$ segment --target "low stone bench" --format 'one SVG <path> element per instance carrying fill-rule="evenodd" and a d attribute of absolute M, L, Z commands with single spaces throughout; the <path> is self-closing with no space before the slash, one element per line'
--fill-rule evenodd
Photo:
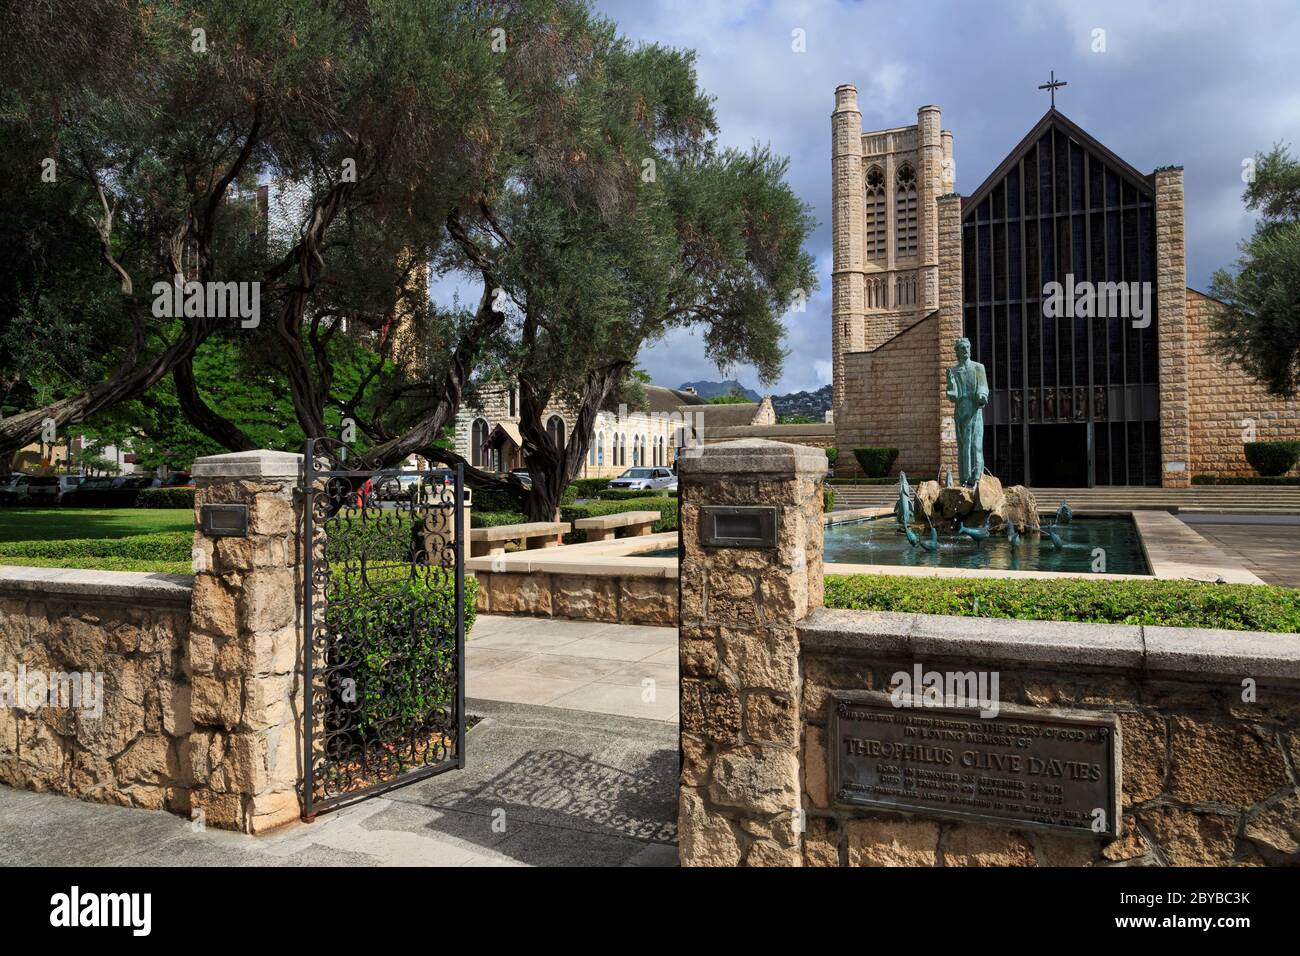
<path fill-rule="evenodd" d="M 595 542 L 613 539 L 618 528 L 627 528 L 626 536 L 642 536 L 650 534 L 654 523 L 661 519 L 661 512 L 647 510 L 625 512 L 579 519 L 574 524 L 576 529 L 585 531 L 587 542 Z"/>
<path fill-rule="evenodd" d="M 526 549 L 553 547 L 557 544 L 557 538 L 571 530 L 570 522 L 528 522 L 485 528 L 475 528 L 470 530 L 471 557 L 504 554 L 506 543 L 513 540 L 522 540 Z"/>

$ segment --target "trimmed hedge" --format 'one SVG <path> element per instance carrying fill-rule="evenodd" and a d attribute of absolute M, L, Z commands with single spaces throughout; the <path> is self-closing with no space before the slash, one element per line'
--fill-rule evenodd
<path fill-rule="evenodd" d="M 638 490 L 634 489 L 617 489 L 607 488 L 598 492 L 597 499 L 603 501 L 615 501 L 638 500 L 653 497 L 676 497 L 676 492 L 665 489 Z"/>
<path fill-rule="evenodd" d="M 835 493 L 831 488 L 823 487 L 823 511 L 829 513 L 834 510 L 835 498 Z"/>
<path fill-rule="evenodd" d="M 839 452 L 838 448 L 833 447 L 825 448 L 825 451 L 829 465 L 833 467 L 837 461 Z"/>
<path fill-rule="evenodd" d="M 575 489 L 575 498 L 590 498 L 597 497 L 601 491 L 607 488 L 611 479 L 605 478 L 580 478 L 573 481 L 569 487 Z"/>
<path fill-rule="evenodd" d="M 897 478 L 882 477 L 884 478 L 830 478 L 826 479 L 826 484 L 843 485 L 897 485 Z"/>
<path fill-rule="evenodd" d="M 117 538 L 92 538 L 16 541 L 0 542 L 0 557 L 6 558 L 73 559 L 120 558 L 139 561 L 178 562 L 190 563 L 193 540 L 192 532 L 158 532 Z"/>
<path fill-rule="evenodd" d="M 652 526 L 653 533 L 676 530 L 678 523 L 678 501 L 674 498 L 659 496 L 621 501 L 601 501 L 561 506 L 561 521 L 574 522 L 578 519 L 633 511 L 658 510 L 662 516 Z M 586 531 L 576 529 L 565 536 L 565 543 L 578 543 L 586 540 Z"/>
<path fill-rule="evenodd" d="M 523 505 L 523 500 L 501 489 L 475 489 L 472 494 L 472 511 L 482 510 L 492 512 L 519 511 Z"/>
<path fill-rule="evenodd" d="M 1200 474 L 1192 476 L 1192 485 L 1217 485 L 1221 486 L 1244 485 L 1277 486 L 1295 486 L 1300 485 L 1300 476 L 1278 476 L 1274 477 L 1252 476 L 1222 476 L 1211 474 Z"/>
<path fill-rule="evenodd" d="M 1260 441 L 1244 443 L 1244 450 L 1246 459 L 1260 476 L 1271 477 L 1284 475 L 1300 461 L 1300 441 Z"/>
<path fill-rule="evenodd" d="M 136 507 L 142 489 L 116 488 L 118 489 L 78 490 L 64 499 L 63 505 L 74 507 L 122 508 Z"/>
<path fill-rule="evenodd" d="M 471 528 L 486 528 L 523 523 L 529 521 L 528 517 L 522 513 L 509 511 L 487 512 L 481 512 L 477 510 L 471 510 Z"/>
<path fill-rule="evenodd" d="M 899 453 L 898 448 L 883 448 L 869 447 L 853 449 L 854 454 L 865 475 L 869 478 L 881 478 L 886 476 L 893 465 Z"/>
<path fill-rule="evenodd" d="M 1300 633 L 1300 589 L 1258 585 L 1217 584 L 1191 581 L 1131 580 L 1098 581 L 1079 579 L 1029 580 L 932 578 L 883 575 L 830 575 L 825 578 L 825 604 L 833 608 L 980 617 L 1205 628 Z"/>
<path fill-rule="evenodd" d="M 195 488 L 189 487 L 171 487 L 167 488 L 158 488 L 142 489 L 138 492 L 135 503 L 136 507 L 151 508 L 188 508 L 193 509 L 195 502 Z"/>

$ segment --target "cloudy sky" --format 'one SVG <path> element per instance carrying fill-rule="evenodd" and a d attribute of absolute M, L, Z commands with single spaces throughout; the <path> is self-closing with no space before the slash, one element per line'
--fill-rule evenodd
<path fill-rule="evenodd" d="M 701 86 L 715 97 L 723 145 L 741 147 L 763 142 L 791 159 L 790 182 L 821 222 L 808 245 L 818 264 L 820 286 L 803 313 L 786 316 L 790 354 L 782 378 L 764 391 L 781 392 L 817 387 L 830 381 L 830 118 L 835 86 L 856 83 L 866 129 L 915 123 L 917 106 L 937 103 L 954 138 L 957 191 L 971 193 L 1047 109 L 1047 95 L 1035 89 L 1053 70 L 1070 85 L 1058 93 L 1057 107 L 1144 173 L 1161 164 L 1185 166 L 1188 283 L 1204 290 L 1214 269 L 1235 262 L 1237 242 L 1252 228 L 1253 218 L 1242 206 L 1242 160 L 1280 141 L 1300 146 L 1300 83 L 1293 78 L 1300 47 L 1300 5 L 1291 0 L 1212 2 L 1208 0 L 912 0 L 905 2 L 800 0 L 598 0 L 597 5 L 630 38 L 696 49 Z M 640 362 L 658 384 L 674 386 L 691 379 L 722 379 L 692 335 L 682 332 L 644 350 Z M 792 51 L 792 30 L 806 35 L 806 53 Z M 750 388 L 759 385 L 752 369 L 732 371 Z M 1093 50 L 1099 31 L 1104 31 L 1104 53 Z"/>

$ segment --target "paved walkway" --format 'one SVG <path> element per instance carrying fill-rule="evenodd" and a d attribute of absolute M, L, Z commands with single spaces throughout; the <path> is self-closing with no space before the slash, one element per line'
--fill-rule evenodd
<path fill-rule="evenodd" d="M 467 642 L 467 711 L 483 719 L 467 734 L 466 766 L 319 817 L 313 824 L 296 823 L 259 838 L 215 830 L 195 832 L 187 820 L 167 813 L 119 808 L 0 786 L 0 865 L 253 865 L 257 866 L 502 865 L 676 865 L 678 742 L 677 638 L 675 629 L 480 615 Z"/>
<path fill-rule="evenodd" d="M 0 865 L 323 866 L 435 865 L 440 866 L 676 865 L 677 731 L 671 723 L 550 708 L 470 700 L 469 711 L 484 717 L 467 735 L 467 769 L 451 771 L 320 817 L 312 824 L 294 823 L 261 838 L 214 830 L 194 832 L 189 821 L 169 813 L 121 808 L 0 786 Z"/>
<path fill-rule="evenodd" d="M 1249 522 L 1244 519 L 1230 522 L 1221 518 L 1217 520 L 1207 520 L 1210 516 L 1194 518 L 1188 516 L 1183 519 L 1201 536 L 1231 556 L 1268 584 L 1300 588 L 1300 523 L 1284 522 L 1280 519 L 1268 520 L 1269 516 Z"/>
<path fill-rule="evenodd" d="M 581 622 L 558 619 L 479 615 L 467 642 L 467 693 L 469 697 L 665 721 L 676 723 L 678 715 L 678 653 L 676 629 Z"/>

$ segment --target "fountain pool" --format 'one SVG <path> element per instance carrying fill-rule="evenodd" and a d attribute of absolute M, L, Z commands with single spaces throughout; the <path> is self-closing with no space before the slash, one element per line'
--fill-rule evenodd
<path fill-rule="evenodd" d="M 1094 573 L 1095 550 L 1103 549 L 1105 562 L 1103 574 L 1150 574 L 1136 525 L 1129 516 L 1099 517 L 1079 517 L 1056 528 L 1065 548 L 1054 551 L 1046 534 L 1031 533 L 1023 536 L 1014 551 L 1004 534 L 994 534 L 981 543 L 960 535 L 941 535 L 936 553 L 910 546 L 891 515 L 829 526 L 824 531 L 825 562 L 838 563 L 1085 573 Z M 1043 515 L 1044 527 L 1053 520 L 1051 515 Z"/>
<path fill-rule="evenodd" d="M 984 542 L 976 542 L 963 535 L 940 535 L 937 553 L 910 546 L 891 515 L 829 525 L 824 532 L 824 559 L 827 563 L 952 568 L 1141 575 L 1151 574 L 1136 525 L 1129 516 L 1075 517 L 1072 522 L 1055 527 L 1065 547 L 1055 551 L 1046 535 L 1032 533 L 1022 537 L 1014 551 L 1004 534 L 991 535 Z M 674 547 L 629 553 L 625 557 L 678 557 L 678 550 Z M 1094 571 L 1095 551 L 1099 548 L 1105 552 L 1104 572 Z M 1044 527 L 1052 521 L 1052 515 L 1043 515 Z"/>

